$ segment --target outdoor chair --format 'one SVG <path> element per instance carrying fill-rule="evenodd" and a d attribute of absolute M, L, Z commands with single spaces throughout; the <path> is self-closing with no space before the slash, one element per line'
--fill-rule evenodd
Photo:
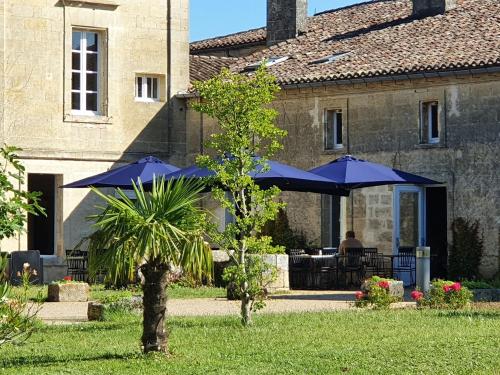
<path fill-rule="evenodd" d="M 334 278 L 334 272 L 336 269 L 334 266 L 334 258 L 324 258 L 320 257 L 311 260 L 312 264 L 312 287 L 315 289 L 330 289 L 332 286 Z"/>
<path fill-rule="evenodd" d="M 289 262 L 290 284 L 290 288 L 303 288 L 306 284 L 307 272 L 308 272 L 306 259 L 299 257 L 306 252 L 302 249 L 289 249 Z"/>
<path fill-rule="evenodd" d="M 356 285 L 359 285 L 364 275 L 363 258 L 363 248 L 347 248 L 343 263 L 343 270 L 345 273 L 346 285 L 347 283 L 347 273 L 351 274 L 350 275 L 350 285 L 354 285 L 353 275 L 356 274 Z"/>
<path fill-rule="evenodd" d="M 71 276 L 73 280 L 78 281 L 87 281 L 88 277 L 88 259 L 86 251 L 78 250 L 70 250 L 66 249 L 66 259 L 68 271 L 68 276 Z"/>
<path fill-rule="evenodd" d="M 371 276 L 376 275 L 378 275 L 380 265 L 380 261 L 379 257 L 378 250 L 377 248 L 363 248 L 364 266 L 364 276 L 365 276 L 369 273 Z"/>
<path fill-rule="evenodd" d="M 408 273 L 410 278 L 410 285 L 414 285 L 416 276 L 416 269 L 415 247 L 400 247 L 398 254 L 395 258 L 395 262 L 393 270 L 395 275 L 400 279 L 402 279 L 402 274 Z"/>

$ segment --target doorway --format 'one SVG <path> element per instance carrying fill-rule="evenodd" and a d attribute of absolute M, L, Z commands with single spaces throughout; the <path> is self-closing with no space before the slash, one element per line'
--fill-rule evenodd
<path fill-rule="evenodd" d="M 399 248 L 414 248 L 424 245 L 426 236 L 425 229 L 425 193 L 423 188 L 416 186 L 396 186 L 394 190 L 394 198 L 393 253 L 395 255 L 399 254 Z M 400 276 L 405 285 L 411 285 L 414 281 L 411 276 L 410 272 L 402 272 Z M 393 266 L 398 267 L 399 258 Z M 415 268 L 416 264 L 412 264 L 412 268 Z"/>
<path fill-rule="evenodd" d="M 340 244 L 342 229 L 341 198 L 340 196 L 322 195 L 322 199 L 321 206 L 322 206 L 321 213 L 322 218 L 321 223 L 321 243 L 322 247 L 334 247 L 338 248 Z"/>
<path fill-rule="evenodd" d="M 28 214 L 28 230 L 27 234 L 28 240 L 28 250 L 39 250 L 41 255 L 55 255 L 55 247 L 56 197 L 56 175 L 46 174 L 34 174 L 30 173 L 28 176 L 28 190 L 31 192 L 36 191 L 42 193 L 39 203 L 45 210 L 46 216 Z"/>
<path fill-rule="evenodd" d="M 427 187 L 426 192 L 426 245 L 431 248 L 431 279 L 438 278 L 447 278 L 447 273 L 448 244 L 447 239 L 447 194 L 446 187 Z"/>

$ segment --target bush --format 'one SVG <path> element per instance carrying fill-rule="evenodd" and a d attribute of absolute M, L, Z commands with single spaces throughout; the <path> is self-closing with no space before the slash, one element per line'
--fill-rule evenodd
<path fill-rule="evenodd" d="M 486 282 L 482 281 L 464 281 L 461 283 L 463 287 L 465 287 L 469 289 L 489 289 L 493 288 L 493 286 Z"/>
<path fill-rule="evenodd" d="M 355 306 L 359 308 L 371 307 L 374 309 L 388 309 L 392 303 L 399 302 L 401 299 L 390 294 L 390 286 L 391 282 L 395 282 L 396 280 L 385 278 L 381 278 L 377 276 L 373 276 L 373 277 L 365 281 L 365 291 L 360 291 L 356 292 L 356 297 Z"/>
<path fill-rule="evenodd" d="M 436 280 L 432 282 L 429 292 L 420 298 L 416 298 L 418 307 L 425 307 L 437 309 L 460 309 L 466 307 L 472 299 L 473 295 L 471 291 L 466 287 L 457 282 L 445 280 Z M 413 292 L 411 297 L 414 297 Z"/>
<path fill-rule="evenodd" d="M 470 280 L 476 280 L 480 277 L 479 272 L 479 268 L 483 252 L 483 237 L 479 229 L 479 221 L 471 222 L 463 218 L 458 218 L 453 221 L 452 227 L 453 241 L 449 253 L 448 275 L 450 279 L 461 280 L 467 279 Z"/>
<path fill-rule="evenodd" d="M 272 246 L 280 246 L 286 249 L 304 249 L 310 247 L 307 239 L 303 232 L 298 232 L 292 229 L 290 226 L 286 211 L 284 209 L 280 209 L 275 219 L 267 222 L 262 230 L 262 236 L 272 237 Z"/>

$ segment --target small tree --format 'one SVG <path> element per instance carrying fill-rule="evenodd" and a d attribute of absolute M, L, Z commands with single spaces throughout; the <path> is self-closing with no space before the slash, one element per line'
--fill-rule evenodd
<path fill-rule="evenodd" d="M 193 105 L 194 109 L 218 120 L 219 131 L 211 136 L 207 146 L 214 151 L 213 157 L 204 155 L 198 157 L 197 164 L 215 171 L 212 194 L 235 218 L 234 222 L 227 225 L 223 232 L 215 232 L 213 236 L 216 242 L 232 256 L 235 265 L 227 269 L 226 276 L 236 287 L 236 291 L 241 300 L 241 316 L 243 325 L 251 324 L 251 311 L 262 306 L 263 288 L 256 280 L 262 273 L 269 272 L 269 267 L 263 262 L 248 259 L 249 242 L 255 246 L 262 228 L 267 221 L 273 219 L 283 203 L 275 201 L 280 191 L 275 187 L 263 191 L 248 174 L 253 171 L 268 169 L 267 160 L 283 147 L 279 140 L 287 133 L 275 126 L 276 111 L 267 107 L 274 99 L 279 89 L 274 77 L 268 74 L 262 65 L 251 77 L 232 73 L 228 70 L 224 70 L 217 76 L 205 82 L 198 82 L 194 85 L 201 98 L 200 102 Z"/>
<path fill-rule="evenodd" d="M 5 146 L 0 149 L 0 246 L 3 239 L 11 238 L 25 229 L 28 213 L 33 215 L 44 214 L 44 209 L 39 206 L 39 198 L 42 193 L 36 192 L 23 191 L 21 187 L 24 182 L 25 168 L 21 163 L 16 153 L 22 149 L 11 146 Z"/>
<path fill-rule="evenodd" d="M 42 193 L 25 191 L 20 188 L 24 182 L 25 169 L 16 153 L 21 149 L 6 145 L 0 149 L 0 246 L 2 240 L 13 237 L 24 230 L 28 213 L 36 215 L 45 213 L 43 208 L 39 206 L 39 198 Z M 36 274 L 37 270 L 32 270 L 29 264 L 25 264 L 23 270 L 20 274 L 22 281 L 22 292 L 15 294 L 7 283 L 6 278 L 7 257 L 0 254 L 0 345 L 8 343 L 14 343 L 26 340 L 34 330 L 37 314 L 39 310 L 39 303 L 30 303 L 28 299 L 28 292 L 30 285 L 30 277 Z"/>
<path fill-rule="evenodd" d="M 117 189 L 117 195 L 105 195 L 95 188 L 91 189 L 108 205 L 100 208 L 102 212 L 89 218 L 95 221 L 98 234 L 91 236 L 89 248 L 90 272 L 100 271 L 103 267 L 111 270 L 114 275 L 123 274 L 123 267 L 128 268 L 130 264 L 139 265 L 144 278 L 143 289 L 143 327 L 142 342 L 144 352 L 158 351 L 168 353 L 167 332 L 165 328 L 168 275 L 170 270 L 181 267 L 193 277 L 210 279 L 212 274 L 212 263 L 211 252 L 204 239 L 206 216 L 197 206 L 201 189 L 200 185 L 194 181 L 179 180 L 174 183 L 154 179 L 151 192 L 146 192 L 141 183 L 134 185 L 135 200 L 130 199 L 121 189 Z"/>
<path fill-rule="evenodd" d="M 452 224 L 453 241 L 449 252 L 448 271 L 450 280 L 460 280 L 465 279 L 474 280 L 479 278 L 479 268 L 483 252 L 483 244 L 484 240 L 479 228 L 479 221 L 472 222 L 463 218 L 456 218 Z"/>

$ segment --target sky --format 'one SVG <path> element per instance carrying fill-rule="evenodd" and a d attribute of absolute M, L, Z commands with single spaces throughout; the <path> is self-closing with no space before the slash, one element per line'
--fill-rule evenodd
<path fill-rule="evenodd" d="M 266 20 L 266 0 L 190 0 L 190 41 L 200 40 L 265 26 Z M 367 0 L 309 0 L 309 15 L 319 12 L 366 1 Z"/>

